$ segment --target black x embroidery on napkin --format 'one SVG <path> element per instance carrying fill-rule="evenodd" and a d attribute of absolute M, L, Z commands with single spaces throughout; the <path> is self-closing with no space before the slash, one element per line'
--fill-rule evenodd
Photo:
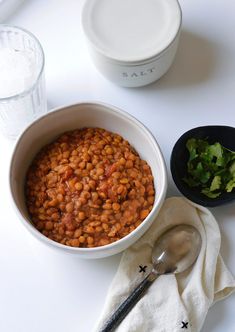
<path fill-rule="evenodd" d="M 188 329 L 188 324 L 190 323 L 182 321 L 182 325 L 181 328 L 183 329 L 184 328 Z"/>
<path fill-rule="evenodd" d="M 139 273 L 143 272 L 144 274 L 146 271 L 147 266 L 145 266 L 139 265 Z"/>

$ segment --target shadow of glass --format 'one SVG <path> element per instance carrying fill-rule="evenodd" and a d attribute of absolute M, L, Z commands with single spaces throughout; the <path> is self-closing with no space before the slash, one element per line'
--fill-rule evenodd
<path fill-rule="evenodd" d="M 216 64 L 216 46 L 214 42 L 196 34 L 190 31 L 182 30 L 180 38 L 178 50 L 174 61 L 170 69 L 160 80 L 156 82 L 151 85 L 145 87 L 142 89 L 162 89 L 179 88 L 183 87 L 185 88 L 202 83 L 209 80 L 215 68 Z"/>

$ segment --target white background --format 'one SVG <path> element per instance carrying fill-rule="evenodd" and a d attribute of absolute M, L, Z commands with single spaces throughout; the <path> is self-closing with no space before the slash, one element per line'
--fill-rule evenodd
<path fill-rule="evenodd" d="M 172 181 L 169 171 L 169 157 L 174 143 L 181 134 L 192 127 L 209 124 L 225 124 L 235 126 L 235 0 L 181 0 L 183 15 L 183 30 L 176 59 L 171 69 L 160 81 L 147 87 L 135 89 L 126 89 L 118 87 L 107 81 L 96 71 L 87 53 L 81 27 L 80 17 L 83 0 L 27 0 L 7 22 L 27 28 L 39 38 L 45 50 L 47 91 L 49 108 L 85 100 L 97 100 L 115 105 L 131 113 L 148 126 L 159 142 L 168 166 L 169 183 L 168 196 L 179 194 Z M 100 313 L 108 287 L 118 266 L 120 255 L 101 260 L 85 261 L 71 257 L 64 256 L 49 249 L 32 237 L 20 223 L 11 207 L 8 190 L 8 166 L 13 144 L 0 136 L 0 205 L 1 209 L 0 232 L 0 332 L 47 332 L 51 331 L 62 332 L 91 332 L 93 326 Z M 222 254 L 231 271 L 235 274 L 235 203 L 212 210 L 216 217 L 220 226 L 222 235 Z M 209 309 L 203 332 L 233 332 L 235 328 L 235 295 Z"/>

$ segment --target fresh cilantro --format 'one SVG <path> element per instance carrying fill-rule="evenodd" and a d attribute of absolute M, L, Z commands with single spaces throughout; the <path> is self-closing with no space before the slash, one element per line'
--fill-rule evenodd
<path fill-rule="evenodd" d="M 221 185 L 221 176 L 217 175 L 213 178 L 213 179 L 210 186 L 210 191 L 212 192 L 216 190 L 220 189 Z"/>
<path fill-rule="evenodd" d="M 234 180 L 230 180 L 227 184 L 226 187 L 226 191 L 229 192 L 231 192 L 235 186 L 235 179 L 232 179 Z"/>
<path fill-rule="evenodd" d="M 187 164 L 188 175 L 183 180 L 191 187 L 200 187 L 203 194 L 210 198 L 217 198 L 223 191 L 230 192 L 235 188 L 235 153 L 224 147 L 218 142 L 211 144 L 206 140 L 192 138 L 187 141 L 186 146 L 189 153 L 189 158 Z"/>
<path fill-rule="evenodd" d="M 209 188 L 204 188 L 206 189 L 202 189 L 201 192 L 202 193 L 208 197 L 211 198 L 217 198 L 220 194 L 220 192 L 211 192 Z"/>

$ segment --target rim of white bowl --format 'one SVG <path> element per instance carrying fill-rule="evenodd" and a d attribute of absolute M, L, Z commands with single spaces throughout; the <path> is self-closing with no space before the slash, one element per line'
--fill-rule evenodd
<path fill-rule="evenodd" d="M 49 245 L 68 252 L 98 253 L 104 250 L 109 250 L 126 241 L 132 237 L 146 224 L 155 212 L 155 211 L 160 209 L 166 194 L 167 186 L 167 180 L 166 167 L 163 155 L 159 146 L 155 138 L 148 128 L 139 120 L 138 120 L 133 116 L 117 107 L 110 104 L 97 101 L 83 101 L 81 102 L 75 103 L 54 108 L 48 113 L 45 114 L 35 120 L 27 127 L 24 130 L 17 139 L 13 149 L 11 158 L 8 177 L 11 196 L 12 203 L 23 224 L 36 238 Z M 120 239 L 107 245 L 91 248 L 84 248 L 68 246 L 50 239 L 37 230 L 30 220 L 24 218 L 16 202 L 12 187 L 12 170 L 17 150 L 25 134 L 32 129 L 33 126 L 38 122 L 47 117 L 53 116 L 54 113 L 59 112 L 64 112 L 66 109 L 78 106 L 81 107 L 85 105 L 96 106 L 100 106 L 104 107 L 106 111 L 113 114 L 117 114 L 123 118 L 127 119 L 132 122 L 135 126 L 144 131 L 151 143 L 158 152 L 160 159 L 160 163 L 163 175 L 162 183 L 163 183 L 160 193 L 155 199 L 154 205 L 152 210 L 139 226 L 127 235 Z"/>

